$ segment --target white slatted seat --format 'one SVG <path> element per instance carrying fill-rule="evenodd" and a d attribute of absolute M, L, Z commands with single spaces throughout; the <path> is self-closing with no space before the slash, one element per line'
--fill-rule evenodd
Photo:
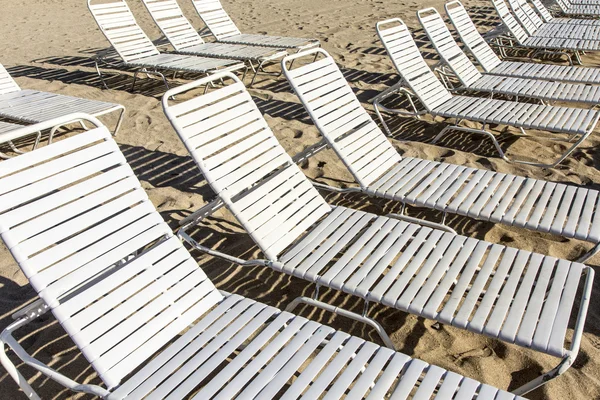
<path fill-rule="evenodd" d="M 464 89 L 479 92 L 537 99 L 550 102 L 557 101 L 579 103 L 594 107 L 600 103 L 600 86 L 566 83 L 557 81 L 539 80 L 482 74 L 462 50 L 455 41 L 441 16 L 435 8 L 429 8 L 418 11 L 418 18 L 425 31 L 445 66 L 449 67 L 459 81 L 461 85 L 458 89 Z M 440 77 L 445 77 L 445 74 L 440 74 Z"/>
<path fill-rule="evenodd" d="M 556 24 L 578 25 L 589 26 L 600 26 L 600 21 L 595 19 L 585 18 L 555 18 L 552 14 L 544 4 L 539 0 L 530 0 L 535 10 L 539 15 L 545 23 Z M 600 3 L 597 4 L 600 6 Z"/>
<path fill-rule="evenodd" d="M 577 63 L 582 64 L 580 53 L 587 51 L 596 51 L 600 49 L 600 41 L 596 40 L 558 38 L 554 37 L 533 37 L 529 35 L 512 14 L 504 0 L 491 0 L 494 6 L 503 23 L 519 46 L 537 51 L 531 55 L 532 59 L 540 53 L 549 53 L 564 54 L 568 56 L 571 62 L 571 54 L 576 58 Z"/>
<path fill-rule="evenodd" d="M 168 84 L 161 71 L 176 72 L 188 72 L 202 74 L 207 74 L 220 70 L 238 70 L 246 67 L 237 60 L 218 58 L 212 58 L 179 54 L 161 53 L 138 25 L 130 9 L 124 0 L 88 0 L 88 7 L 100 29 L 121 59 L 124 66 L 138 68 L 134 78 L 132 89 L 135 84 L 138 73 L 144 73 L 161 77 L 168 90 Z M 95 62 L 97 71 L 105 87 L 107 87 L 100 69 L 101 58 L 97 58 Z"/>
<path fill-rule="evenodd" d="M 218 42 L 248 45 L 255 46 L 265 46 L 270 47 L 301 50 L 320 46 L 320 42 L 315 39 L 300 38 L 255 34 L 242 34 L 235 24 L 224 9 L 220 0 L 191 0 L 197 12 L 207 27 Z"/>
<path fill-rule="evenodd" d="M 125 108 L 119 104 L 81 98 L 52 93 L 20 88 L 4 67 L 0 63 L 0 117 L 28 123 L 37 123 L 53 119 L 76 112 L 83 112 L 98 117 L 112 113 L 119 113 L 117 122 L 113 131 L 114 136 L 118 133 L 124 114 Z M 50 141 L 54 132 L 50 133 Z"/>
<path fill-rule="evenodd" d="M 489 74 L 525 78 L 588 84 L 600 84 L 600 68 L 548 64 L 527 62 L 505 61 L 500 59 L 480 34 L 466 10 L 460 1 L 453 1 L 445 4 L 446 11 L 462 42 L 475 58 L 484 71 Z"/>
<path fill-rule="evenodd" d="M 11 123 L 3 121 L 0 121 L 0 144 L 4 144 L 6 143 L 10 144 L 14 151 L 16 149 L 12 141 L 19 139 L 23 136 L 14 133 L 19 128 L 22 126 Z M 4 159 L 9 158 L 9 156 L 1 152 L 0 153 L 0 159 Z M 40 133 L 35 132 L 31 135 L 37 136 L 39 140 Z M 21 153 L 20 152 L 17 148 L 17 152 Z"/>
<path fill-rule="evenodd" d="M 556 22 L 554 23 L 546 23 L 527 2 L 527 0 L 508 0 L 510 6 L 513 11 L 515 16 L 524 28 L 527 33 L 532 37 L 564 38 L 569 39 L 600 40 L 600 24 L 573 24 Z M 594 22 L 600 23 L 599 20 Z"/>
<path fill-rule="evenodd" d="M 29 309 L 3 332 L 2 353 L 6 344 L 27 364 L 76 392 L 87 392 L 106 399 L 199 398 L 263 398 L 308 396 L 336 398 L 385 398 L 410 394 L 431 398 L 522 399 L 513 395 L 309 320 L 236 295 L 226 295 L 219 292 L 158 214 L 106 129 L 100 126 L 84 135 L 79 135 L 0 164 L 0 235 L 37 293 L 98 374 L 104 385 L 78 384 L 27 355 L 11 334 L 40 314 Z M 2 363 L 30 399 L 40 399 L 8 357 L 1 357 Z"/>
<path fill-rule="evenodd" d="M 446 118 L 454 118 L 457 122 L 454 126 L 444 128 L 434 140 L 434 143 L 448 131 L 453 130 L 485 135 L 492 140 L 501 157 L 506 161 L 524 163 L 547 167 L 553 167 L 559 164 L 575 150 L 591 133 L 597 124 L 600 114 L 593 110 L 522 103 L 485 98 L 453 96 L 436 77 L 423 58 L 407 26 L 398 18 L 377 23 L 378 34 L 402 80 L 397 86 L 401 88 L 408 87 L 411 95 L 416 96 L 429 114 Z M 544 164 L 518 160 L 510 160 L 504 154 L 494 135 L 486 130 L 487 124 L 508 125 L 523 129 L 533 129 L 559 133 L 566 133 L 578 136 L 578 141 L 573 144 L 552 163 Z M 375 99 L 374 104 L 384 126 L 388 130 L 379 110 L 380 108 L 392 112 L 381 105 L 381 101 L 391 93 L 384 92 Z M 466 128 L 459 125 L 463 119 L 481 123 L 482 129 Z"/>
<path fill-rule="evenodd" d="M 291 70 L 284 69 L 287 78 L 317 127 L 327 142 L 345 164 L 364 193 L 375 196 L 479 219 L 587 241 L 598 244 L 600 240 L 600 197 L 598 191 L 589 189 L 450 164 L 400 156 L 360 103 L 332 58 L 327 55 L 325 59 Z M 347 104 L 338 108 L 330 99 L 339 99 L 337 105 Z"/>
<path fill-rule="evenodd" d="M 574 305 L 573 291 L 591 276 L 592 271 L 584 265 L 499 246 L 388 217 L 383 217 L 343 207 L 329 207 L 279 144 L 242 83 L 231 74 L 223 73 L 169 91 L 162 100 L 166 114 L 214 191 L 267 257 L 263 265 L 317 284 L 389 306 L 424 317 L 444 321 L 451 325 L 561 357 L 573 352 L 564 348 L 566 325 Z M 209 79 L 218 80 L 224 79 L 233 83 L 183 102 L 171 102 L 167 99 L 206 84 Z M 202 213 L 185 222 L 179 235 L 199 250 L 204 251 L 186 232 L 197 225 L 206 215 Z M 377 322 L 346 311 L 342 314 L 378 327 L 386 343 L 392 343 Z M 335 312 L 339 310 L 316 299 L 301 299 L 294 300 L 288 311 L 302 301 Z M 531 295 L 539 299 L 542 292 L 553 299 L 546 305 L 530 302 Z M 545 278 L 532 282 L 538 274 L 559 277 L 551 282 Z M 357 125 L 363 118 L 362 111 L 353 114 Z M 210 250 L 210 254 L 232 260 L 230 256 Z M 363 146 L 370 149 L 380 148 L 374 141 Z M 530 390 L 540 384 L 540 379 L 524 388 Z M 380 159 L 400 157 L 395 151 Z M 345 102 L 354 108 L 355 99 L 348 98 Z M 333 120 L 337 111 L 328 114 Z M 345 122 L 335 121 L 340 126 Z"/>
<path fill-rule="evenodd" d="M 216 42 L 206 43 L 185 17 L 176 0 L 142 0 L 155 22 L 177 53 L 239 60 L 247 62 L 255 73 L 250 85 L 254 83 L 258 73 L 263 71 L 265 64 L 273 63 L 287 55 L 287 49 L 262 46 L 255 46 Z"/>
<path fill-rule="evenodd" d="M 555 0 L 562 12 L 564 14 L 568 16 L 576 16 L 591 17 L 600 16 L 600 7 L 593 5 L 588 5 L 574 4 L 567 0 Z"/>

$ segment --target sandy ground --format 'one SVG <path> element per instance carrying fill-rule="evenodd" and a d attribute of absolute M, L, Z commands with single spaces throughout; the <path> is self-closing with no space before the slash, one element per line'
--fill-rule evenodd
<path fill-rule="evenodd" d="M 82 0 L 3 0 L 0 14 L 2 62 L 23 87 L 121 103 L 127 107 L 125 121 L 117 140 L 154 203 L 174 229 L 178 220 L 214 197 L 162 113 L 160 98 L 163 88 L 157 81 L 144 80 L 134 92 L 129 91 L 132 75 L 125 72 L 110 80 L 111 89 L 103 91 L 88 56 L 107 45 Z M 226 0 L 226 7 L 242 31 L 318 38 L 339 63 L 362 101 L 369 107 L 367 100 L 397 79 L 375 32 L 375 22 L 392 17 L 400 17 L 417 30 L 415 13 L 419 7 L 434 6 L 442 11 L 443 1 L 371 0 L 265 0 L 258 2 L 243 0 Z M 432 322 L 383 307 L 373 307 L 370 314 L 384 325 L 402 352 L 495 386 L 510 390 L 554 366 L 556 359 L 449 327 L 434 329 Z M 490 144 L 478 137 L 454 136 L 436 146 L 428 144 L 443 125 L 429 118 L 421 120 L 394 119 L 394 134 L 397 139 L 411 139 L 409 143 L 394 139 L 394 144 L 406 155 L 598 188 L 600 159 L 596 150 L 600 137 L 597 132 L 563 165 L 552 170 L 510 165 L 496 157 Z M 200 263 L 220 289 L 246 296 L 280 307 L 299 295 L 312 293 L 313 286 L 263 268 L 244 269 L 197 255 Z M 580 354 L 574 366 L 563 376 L 529 395 L 533 399 L 600 399 L 600 297 L 595 293 L 590 309 Z M 295 154 L 320 138 L 298 101 L 283 79 L 261 81 L 252 92 L 271 127 L 289 154 Z M 23 330 L 23 346 L 38 358 L 79 381 L 98 383 L 98 379 L 61 328 L 50 318 L 44 318 Z M 573 259 L 589 248 L 589 244 L 453 216 L 448 222 L 461 234 L 569 259 Z M 0 251 L 0 329 L 5 327 L 16 309 L 35 298 L 35 294 L 4 247 Z M 223 212 L 210 219 L 204 238 L 219 249 L 248 257 L 259 253 L 231 216 Z M 326 151 L 302 167 L 309 177 L 336 185 L 352 185 L 352 178 L 332 152 Z M 533 156 L 548 160 L 563 144 L 532 141 L 501 135 L 503 147 L 515 156 Z M 379 340 L 371 328 L 312 309 L 303 309 L 303 315 L 371 340 Z M 394 204 L 369 200 L 362 196 L 329 196 L 330 202 L 382 213 L 394 208 Z M 70 394 L 52 382 L 23 367 L 24 372 L 44 398 L 70 398 Z M 139 22 L 153 40 L 161 36 L 140 1 L 129 0 Z M 484 0 L 466 2 L 480 23 L 492 26 L 497 22 Z M 362 301 L 335 293 L 324 293 L 327 300 L 357 311 L 362 310 Z M 0 376 L 0 398 L 21 398 L 16 386 L 3 372 Z M 179 1 L 197 29 L 203 27 L 189 0 Z M 420 29 L 417 34 L 431 61 L 436 60 Z M 600 57 L 591 55 L 584 60 L 591 65 L 598 65 Z M 411 214 L 440 218 L 435 214 L 410 209 Z M 589 261 L 595 269 L 600 262 L 599 256 Z"/>

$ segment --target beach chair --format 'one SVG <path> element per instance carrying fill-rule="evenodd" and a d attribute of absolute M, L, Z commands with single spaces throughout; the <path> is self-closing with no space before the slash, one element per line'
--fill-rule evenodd
<path fill-rule="evenodd" d="M 0 117 L 32 124 L 54 119 L 64 115 L 71 114 L 79 110 L 93 116 L 98 117 L 113 113 L 119 113 L 116 124 L 112 132 L 116 135 L 121 125 L 124 115 L 125 107 L 119 104 L 75 97 L 28 89 L 21 89 L 1 63 L 0 65 Z M 59 126 L 54 126 L 49 133 L 49 143 L 52 143 L 53 137 Z M 39 141 L 38 136 L 34 150 Z"/>
<path fill-rule="evenodd" d="M 163 72 L 180 73 L 195 73 L 204 75 L 220 70 L 235 70 L 246 69 L 245 65 L 237 60 L 204 57 L 166 53 L 160 53 L 156 47 L 139 26 L 125 0 L 87 0 L 89 9 L 100 29 L 121 59 L 120 66 L 135 68 L 135 72 L 131 90 L 135 87 L 138 75 L 143 73 L 149 76 L 160 77 L 168 90 L 169 86 Z M 95 67 L 104 87 L 108 88 L 99 65 L 105 64 L 112 66 L 112 62 L 105 59 L 106 53 L 95 58 Z"/>
<path fill-rule="evenodd" d="M 600 21 L 593 21 L 597 24 L 583 24 L 561 23 L 548 23 L 543 20 L 532 7 L 528 4 L 527 0 L 508 0 L 510 8 L 513 10 L 515 16 L 527 33 L 532 37 L 562 38 L 569 39 L 580 39 L 588 41 L 600 41 Z"/>
<path fill-rule="evenodd" d="M 499 42 L 501 47 L 510 47 L 517 50 L 524 49 L 531 51 L 529 57 L 533 59 L 538 56 L 545 55 L 565 55 L 571 65 L 575 63 L 582 65 L 581 52 L 590 51 L 596 51 L 600 49 L 600 41 L 596 40 L 575 39 L 571 39 L 547 37 L 533 37 L 527 33 L 511 12 L 504 0 L 491 0 L 502 22 L 510 34 L 509 40 L 504 40 L 500 37 L 495 39 Z M 518 46 L 513 45 L 515 40 Z"/>
<path fill-rule="evenodd" d="M 559 357 L 564 367 L 578 350 L 570 345 L 564 349 L 566 326 L 572 311 L 578 315 L 572 342 L 579 346 L 579 333 L 587 304 L 574 305 L 576 286 L 585 285 L 584 293 L 590 290 L 593 270 L 583 265 L 488 243 L 404 220 L 402 216 L 380 216 L 339 206 L 329 206 L 296 164 L 280 145 L 241 81 L 230 73 L 221 73 L 170 90 L 163 99 L 165 113 L 218 198 L 183 220 L 178 235 L 199 251 L 242 265 L 262 265 L 317 285 L 313 297 L 300 297 L 291 302 L 286 311 L 290 311 L 300 304 L 308 304 L 372 325 L 386 343 L 392 344 L 383 327 L 368 315 L 369 303 L 376 303 Z M 202 220 L 224 206 L 229 210 L 261 250 L 266 259 L 243 260 L 204 246 L 193 234 Z M 319 299 L 320 288 L 337 290 L 363 299 L 366 303 L 363 314 L 354 313 Z M 222 87 L 184 101 L 170 101 L 171 97 L 190 92 L 212 80 L 225 81 Z M 527 393 L 555 374 L 556 370 L 517 389 L 516 394 Z M 365 151 L 378 145 L 369 143 L 363 147 Z M 384 156 L 400 158 L 396 152 Z M 337 111 L 330 114 L 333 120 Z"/>
<path fill-rule="evenodd" d="M 560 18 L 554 17 L 548 8 L 539 0 L 531 0 L 533 7 L 543 20 L 544 22 L 549 23 L 561 24 L 578 25 L 583 25 L 600 26 L 600 21 L 590 18 L 576 18 L 564 17 Z M 599 8 L 600 7 L 600 3 L 597 3 Z M 600 8 L 598 10 L 600 13 Z"/>
<path fill-rule="evenodd" d="M 315 39 L 275 36 L 259 34 L 242 34 L 235 24 L 224 9 L 220 0 L 191 0 L 197 12 L 211 33 L 218 42 L 259 46 L 265 46 L 279 48 L 294 49 L 298 51 L 314 47 L 320 47 L 320 42 Z"/>
<path fill-rule="evenodd" d="M 478 31 L 463 5 L 460 1 L 453 1 L 445 4 L 446 11 L 462 42 L 486 73 L 495 75 L 512 76 L 521 78 L 544 79 L 555 81 L 589 84 L 600 84 L 600 68 L 537 63 L 501 60 Z"/>
<path fill-rule="evenodd" d="M 567 0 L 555 0 L 563 14 L 567 16 L 595 17 L 600 16 L 600 7 L 593 5 L 587 5 L 573 4 Z"/>
<path fill-rule="evenodd" d="M 566 102 L 577 103 L 594 107 L 600 104 L 600 85 L 589 85 L 513 77 L 481 73 L 457 44 L 441 16 L 434 7 L 417 11 L 419 20 L 435 49 L 440 56 L 441 60 L 436 69 L 439 77 L 448 89 L 455 91 L 462 90 L 495 95 L 515 96 L 517 101 L 521 98 L 537 99 L 543 102 Z M 455 78 L 460 82 L 460 86 L 456 87 L 453 82 Z"/>
<path fill-rule="evenodd" d="M 433 139 L 434 144 L 448 132 L 457 131 L 472 134 L 484 135 L 492 141 L 501 158 L 509 162 L 521 163 L 543 167 L 554 167 L 566 159 L 593 131 L 598 122 L 600 115 L 598 111 L 582 109 L 523 103 L 485 98 L 452 95 L 436 77 L 423 58 L 409 30 L 402 20 L 396 18 L 377 23 L 377 32 L 401 78 L 400 82 L 394 85 L 375 97 L 373 102 L 376 112 L 388 134 L 392 134 L 381 114 L 382 110 L 388 113 L 415 116 L 426 114 L 455 120 L 455 124 L 448 125 Z M 569 141 L 576 138 L 563 154 L 550 163 L 542 163 L 523 160 L 509 159 L 504 153 L 494 135 L 486 129 L 489 123 L 517 127 L 523 132 L 532 129 L 550 132 L 568 134 L 571 139 L 564 139 Z M 398 94 L 408 97 L 413 110 L 395 110 L 381 105 L 383 101 Z M 464 120 L 480 123 L 481 128 L 467 127 L 459 125 Z M 424 112 L 418 109 L 412 99 L 414 96 L 425 108 Z"/>
<path fill-rule="evenodd" d="M 407 204 L 434 209 L 443 212 L 443 221 L 449 212 L 473 218 L 586 241 L 594 244 L 593 248 L 577 261 L 584 262 L 600 250 L 600 192 L 589 189 L 450 164 L 400 156 L 360 103 L 332 58 L 325 51 L 319 51 L 324 57 L 323 61 L 310 63 L 302 67 L 291 70 L 284 68 L 285 75 L 327 143 L 336 153 L 360 186 L 342 189 L 316 183 L 317 187 L 338 192 L 352 192 L 359 191 L 367 195 L 401 202 L 403 206 Z M 323 103 L 329 99 L 343 99 L 327 108 Z M 301 53 L 296 57 L 312 57 L 312 54 Z M 296 56 L 285 59 L 288 64 Z"/>
<path fill-rule="evenodd" d="M 15 320 L 2 332 L 0 361 L 29 399 L 40 398 L 8 356 L 6 347 L 10 348 L 23 365 L 75 392 L 111 399 L 189 398 L 295 398 L 301 395 L 332 398 L 392 398 L 409 396 L 442 399 L 453 397 L 486 400 L 525 400 L 511 394 L 326 326 L 237 295 L 219 292 L 155 209 L 107 129 L 92 117 L 78 114 L 69 119 L 89 119 L 95 129 L 0 164 L 0 235 L 40 299 L 16 313 Z M 17 331 L 50 311 L 93 368 L 102 384 L 80 384 L 28 354 L 15 337 Z M 32 132 L 50 128 L 50 123 L 27 129 Z M 69 118 L 52 121 L 56 124 L 65 123 Z"/>
<path fill-rule="evenodd" d="M 177 53 L 241 60 L 247 62 L 254 73 L 250 85 L 252 86 L 259 72 L 271 75 L 275 74 L 264 71 L 264 67 L 269 64 L 276 63 L 288 53 L 285 48 L 276 48 L 272 47 L 222 43 L 206 43 L 186 18 L 176 0 L 142 0 L 155 22 Z M 281 72 L 275 75 L 280 76 Z"/>

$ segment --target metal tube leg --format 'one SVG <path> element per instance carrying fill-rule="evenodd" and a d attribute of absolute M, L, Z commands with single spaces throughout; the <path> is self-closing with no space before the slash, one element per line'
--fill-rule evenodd
<path fill-rule="evenodd" d="M 259 72 L 263 66 L 265 62 L 266 61 L 261 61 L 257 68 L 254 67 L 252 63 L 250 63 L 252 70 L 254 73 L 254 74 L 249 85 L 249 87 L 252 87 L 255 82 L 256 79 Z"/>
<path fill-rule="evenodd" d="M 554 368 L 533 380 L 512 391 L 513 394 L 521 396 L 526 394 L 542 386 L 552 379 L 554 379 L 562 374 L 570 367 L 573 362 L 570 356 L 567 356 Z"/>
<path fill-rule="evenodd" d="M 99 60 L 95 60 L 95 67 L 100 79 L 104 89 L 108 90 L 108 87 L 105 81 L 102 73 L 99 66 L 98 61 Z"/>
<path fill-rule="evenodd" d="M 583 263 L 595 255 L 599 252 L 600 252 L 600 243 L 598 243 L 589 251 L 576 260 L 576 262 Z"/>
<path fill-rule="evenodd" d="M 5 369 L 28 398 L 31 399 L 39 400 L 40 398 L 31 386 L 18 370 L 12 361 L 8 357 L 6 353 L 6 344 L 5 335 L 10 337 L 12 329 L 14 330 L 21 326 L 26 324 L 27 319 L 23 319 L 15 322 L 8 327 L 0 338 L 0 362 Z"/>
<path fill-rule="evenodd" d="M 134 74 L 132 85 L 131 87 L 131 91 L 133 92 L 137 79 L 139 73 L 143 73 L 147 71 L 146 70 L 145 68 L 140 69 L 142 70 L 137 70 Z"/>
<path fill-rule="evenodd" d="M 116 137 L 119 130 L 122 124 L 124 117 L 125 110 L 126 109 L 122 108 L 118 118 L 118 120 L 113 132 L 113 136 Z"/>
<path fill-rule="evenodd" d="M 379 101 L 377 100 L 373 102 L 373 105 L 375 112 L 379 119 L 385 131 L 388 136 L 391 136 L 391 132 L 382 115 L 379 108 Z"/>

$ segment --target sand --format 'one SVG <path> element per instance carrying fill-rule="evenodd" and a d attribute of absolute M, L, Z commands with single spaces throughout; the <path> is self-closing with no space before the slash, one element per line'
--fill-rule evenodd
<path fill-rule="evenodd" d="M 3 1 L 0 22 L 3 32 L 0 36 L 1 60 L 22 87 L 121 103 L 127 107 L 125 121 L 117 140 L 153 202 L 174 229 L 180 219 L 213 198 L 214 194 L 202 179 L 162 112 L 159 99 L 164 87 L 156 81 L 144 80 L 134 92 L 128 91 L 132 74 L 122 73 L 111 81 L 111 90 L 103 90 L 89 60 L 90 54 L 107 46 L 104 36 L 99 32 L 83 0 L 42 0 L 33 2 Z M 225 0 L 226 7 L 242 31 L 318 38 L 340 64 L 362 102 L 370 108 L 366 101 L 398 79 L 375 33 L 375 22 L 392 17 L 402 17 L 413 29 L 418 27 L 415 13 L 420 7 L 433 6 L 442 11 L 444 1 L 370 0 L 265 0 L 258 2 L 243 0 Z M 405 353 L 503 389 L 513 389 L 555 365 L 556 359 L 446 326 L 436 330 L 432 322 L 384 307 L 373 307 L 370 314 L 386 327 L 397 347 Z M 394 143 L 402 154 L 560 182 L 566 182 L 598 189 L 600 158 L 596 155 L 600 137 L 597 132 L 560 167 L 550 170 L 508 164 L 497 157 L 489 143 L 479 138 L 456 135 L 436 146 L 428 143 L 444 125 L 429 118 L 420 120 L 394 119 Z M 247 296 L 281 308 L 298 295 L 312 293 L 313 286 L 263 268 L 241 268 L 196 254 L 199 262 L 220 289 Z M 563 376 L 527 396 L 532 399 L 600 399 L 600 295 L 594 293 L 579 357 L 573 367 Z M 290 154 L 295 154 L 320 139 L 299 102 L 282 78 L 262 80 L 252 91 L 270 126 Z M 78 381 L 99 383 L 98 379 L 61 328 L 50 316 L 32 324 L 22 331 L 23 346 L 38 358 Z M 452 216 L 448 223 L 464 235 L 572 260 L 591 246 L 585 243 Z M 0 251 L 0 330 L 8 325 L 15 310 L 35 298 L 35 294 L 4 247 Z M 230 214 L 218 212 L 202 235 L 206 241 L 221 250 L 245 257 L 258 256 L 259 252 Z M 353 185 L 352 178 L 332 151 L 325 151 L 302 167 L 308 176 L 335 185 Z M 515 139 L 509 135 L 502 135 L 503 147 L 515 156 L 534 156 L 548 161 L 563 144 Z M 309 308 L 302 310 L 303 315 L 359 336 L 380 342 L 375 333 L 361 324 Z M 363 196 L 338 196 L 325 193 L 329 202 L 381 213 L 394 209 L 394 203 L 370 201 Z M 24 367 L 23 372 L 44 398 L 70 398 L 73 394 Z M 159 38 L 160 33 L 139 1 L 129 0 L 139 22 L 153 40 Z M 485 0 L 466 2 L 480 22 L 490 27 L 497 23 Z M 322 296 L 337 304 L 360 312 L 363 302 L 337 293 L 327 292 Z M 0 376 L 0 398 L 23 398 L 10 378 L 4 372 Z M 180 0 L 185 12 L 197 29 L 203 26 L 188 0 Z M 435 58 L 420 29 L 417 34 L 432 63 Z M 597 66 L 600 55 L 586 55 L 585 62 Z M 411 210 L 411 214 L 439 218 L 435 213 Z M 600 262 L 598 255 L 588 263 L 596 269 Z"/>

